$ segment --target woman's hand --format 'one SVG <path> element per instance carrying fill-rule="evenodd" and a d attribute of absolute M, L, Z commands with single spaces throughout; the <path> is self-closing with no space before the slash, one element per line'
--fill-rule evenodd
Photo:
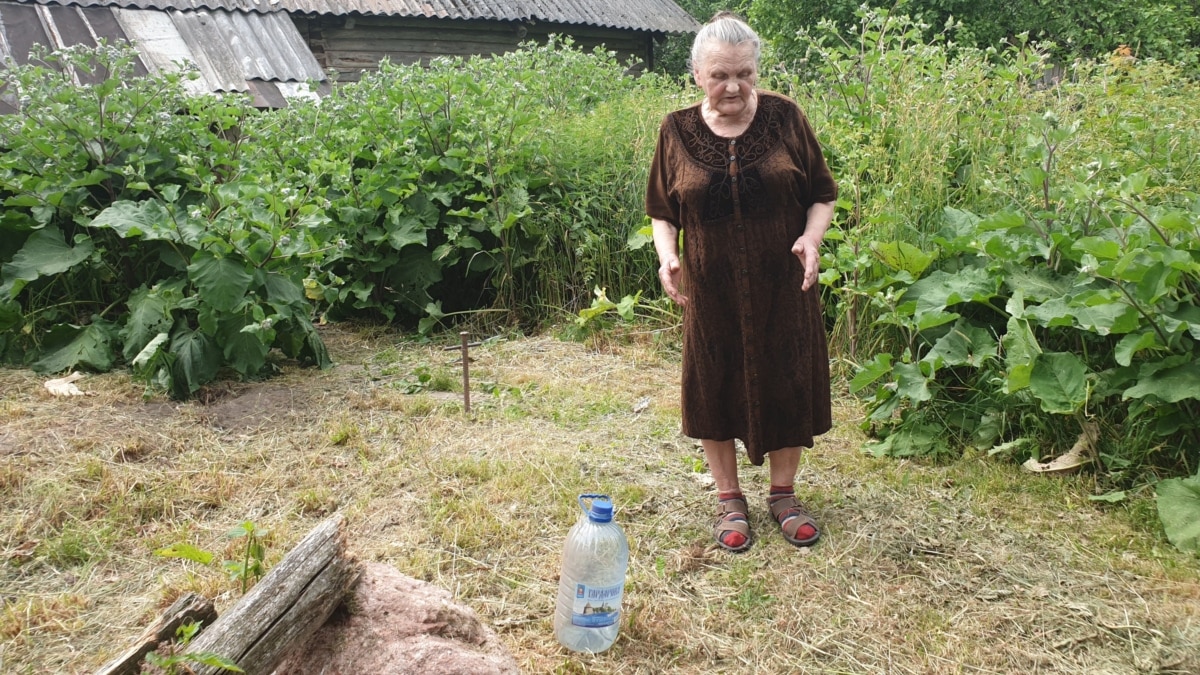
<path fill-rule="evenodd" d="M 659 278 L 664 290 L 671 299 L 680 306 L 687 306 L 688 298 L 679 291 L 682 276 L 681 265 L 678 255 L 679 251 L 679 231 L 677 227 L 668 221 L 657 219 L 652 219 L 653 238 L 660 262 Z"/>
<path fill-rule="evenodd" d="M 802 291 L 807 291 L 817 283 L 819 275 L 820 254 L 819 250 L 820 242 L 815 242 L 803 234 L 792 246 L 791 251 L 799 260 L 803 268 L 803 276 Z"/>
<path fill-rule="evenodd" d="M 808 209 L 804 233 L 796 241 L 790 250 L 799 259 L 804 271 L 802 291 L 807 291 L 819 281 L 820 245 L 832 220 L 836 202 L 822 202 L 814 204 Z"/>
<path fill-rule="evenodd" d="M 682 274 L 680 262 L 677 257 L 670 257 L 661 264 L 659 270 L 659 278 L 664 290 L 673 301 L 681 306 L 686 306 L 688 301 L 687 297 L 682 294 L 679 289 Z"/>

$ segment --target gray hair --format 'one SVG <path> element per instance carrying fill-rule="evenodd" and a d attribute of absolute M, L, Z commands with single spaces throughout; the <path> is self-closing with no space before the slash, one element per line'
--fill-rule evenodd
<path fill-rule="evenodd" d="M 714 45 L 724 45 L 739 46 L 745 44 L 752 44 L 754 49 L 754 62 L 758 63 L 761 53 L 761 40 L 757 34 L 750 26 L 730 12 L 718 12 L 711 21 L 703 26 L 697 34 L 692 46 L 689 64 L 692 68 L 699 64 L 704 50 Z"/>

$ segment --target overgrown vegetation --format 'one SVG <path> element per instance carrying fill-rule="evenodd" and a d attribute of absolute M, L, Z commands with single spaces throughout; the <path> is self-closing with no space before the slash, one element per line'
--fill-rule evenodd
<path fill-rule="evenodd" d="M 314 323 L 362 316 L 428 332 L 470 317 L 478 326 L 541 326 L 580 316 L 582 333 L 617 316 L 652 317 L 658 326 L 674 326 L 677 310 L 659 299 L 642 209 L 645 174 L 661 115 L 696 98 L 665 77 L 629 78 L 608 53 L 581 53 L 563 40 L 492 59 L 437 60 L 427 68 L 391 66 L 318 102 L 262 114 L 237 98 L 185 97 L 180 77 L 131 78 L 129 52 L 111 47 L 44 56 L 45 66 L 4 70 L 4 92 L 21 110 L 0 120 L 0 234 L 0 349 L 5 360 L 47 372 L 127 366 L 155 392 L 186 398 L 224 371 L 248 379 L 269 374 L 286 358 L 325 367 L 330 362 Z M 949 44 L 951 35 L 906 17 L 861 8 L 849 29 L 828 22 L 794 37 L 802 58 L 764 64 L 766 83 L 797 98 L 815 123 L 842 189 L 837 222 L 826 247 L 823 280 L 838 366 L 870 406 L 876 453 L 901 456 L 950 456 L 973 446 L 1020 460 L 1062 453 L 1089 423 L 1102 429 L 1092 458 L 1102 477 L 1096 495 L 1115 500 L 1171 475 L 1179 495 L 1193 494 L 1200 457 L 1197 289 L 1200 282 L 1197 86 L 1173 66 L 1117 51 L 1098 61 L 1079 61 L 1057 83 L 1046 79 L 1047 53 L 1024 41 L 984 50 Z M 72 71 L 89 85 L 66 87 Z"/>
<path fill-rule="evenodd" d="M 1099 464 L 1109 499 L 1154 481 L 1156 472 L 1190 477 L 1200 465 L 1200 347 L 1200 167 L 1195 160 L 1200 129 L 1190 101 L 1200 92 L 1171 65 L 1139 64 L 1120 54 L 1111 61 L 1078 66 L 1061 84 L 1044 80 L 1045 60 L 1025 44 L 996 54 L 957 49 L 922 39 L 926 27 L 909 19 L 862 11 L 855 34 L 824 31 L 809 36 L 808 48 L 819 68 L 801 80 L 781 71 L 777 79 L 822 120 L 842 189 L 843 220 L 824 264 L 840 353 L 858 367 L 850 389 L 867 395 L 876 453 L 897 456 L 947 456 L 970 446 L 1023 459 L 1062 455 L 1088 425 L 1101 426 L 1100 440 L 1085 459 Z M 1200 517 L 1200 505 L 1194 496 L 1160 503 Z M 1177 533 L 1194 547 L 1194 534 Z"/>
<path fill-rule="evenodd" d="M 806 50 L 803 32 L 827 21 L 848 29 L 858 24 L 861 12 L 913 17 L 924 24 L 923 39 L 931 39 L 946 27 L 957 26 L 953 40 L 958 46 L 980 49 L 1018 44 L 1030 39 L 1044 44 L 1057 62 L 1102 58 L 1123 44 L 1138 56 L 1197 66 L 1200 49 L 1200 4 L 1195 0 L 1146 0 L 1139 2 L 1100 0 L 1085 3 L 1036 0 L 1012 0 L 1001 3 L 976 2 L 972 0 L 773 0 L 745 0 L 740 7 L 762 34 L 771 41 L 780 60 L 794 62 L 803 58 Z"/>
<path fill-rule="evenodd" d="M 308 266 L 320 266 L 330 234 L 329 219 L 306 185 L 282 183 L 245 161 L 243 127 L 253 123 L 251 108 L 237 99 L 186 96 L 180 75 L 133 78 L 134 54 L 128 47 L 103 46 L 97 49 L 73 48 L 38 56 L 43 65 L 4 69 L 2 90 L 17 100 L 21 112 L 0 117 L 0 198 L 5 206 L 0 216 L 0 353 L 7 362 L 25 363 L 42 373 L 79 368 L 103 371 L 124 363 L 153 386 L 185 399 L 227 367 L 250 379 L 271 371 L 268 353 L 274 346 L 290 357 L 325 367 L 330 360 L 313 328 L 301 281 Z"/>

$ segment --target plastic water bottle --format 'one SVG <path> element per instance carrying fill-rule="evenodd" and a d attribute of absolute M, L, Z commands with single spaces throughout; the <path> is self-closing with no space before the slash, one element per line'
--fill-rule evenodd
<path fill-rule="evenodd" d="M 564 548 L 554 623 L 556 637 L 562 645 L 576 652 L 600 653 L 606 650 L 615 642 L 619 628 L 620 609 L 629 555 L 628 543 L 622 529 L 613 519 L 613 504 L 607 495 L 585 494 L 579 496 L 579 503 L 584 512 L 569 532 Z M 584 503 L 590 499 L 590 507 Z"/>

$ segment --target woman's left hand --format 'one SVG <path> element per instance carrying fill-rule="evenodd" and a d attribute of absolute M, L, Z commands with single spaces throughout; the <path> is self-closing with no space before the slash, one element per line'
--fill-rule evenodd
<path fill-rule="evenodd" d="M 815 242 L 802 235 L 792 246 L 791 251 L 799 260 L 803 268 L 804 273 L 802 287 L 802 291 L 807 291 L 817 283 L 819 274 L 820 251 L 819 253 L 820 241 Z"/>
<path fill-rule="evenodd" d="M 820 245 L 833 219 L 836 201 L 813 203 L 808 210 L 804 232 L 792 246 L 791 251 L 799 259 L 804 271 L 802 291 L 806 291 L 813 287 L 819 279 Z"/>

